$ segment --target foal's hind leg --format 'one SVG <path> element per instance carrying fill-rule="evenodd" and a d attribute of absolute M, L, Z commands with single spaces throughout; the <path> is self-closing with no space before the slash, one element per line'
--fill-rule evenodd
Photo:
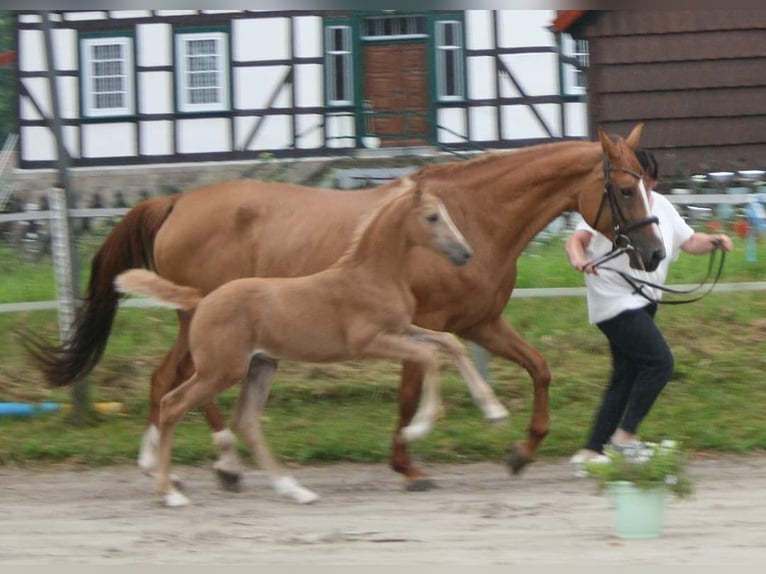
<path fill-rule="evenodd" d="M 242 385 L 235 409 L 233 427 L 240 436 L 249 446 L 260 466 L 270 475 L 273 487 L 278 493 L 303 504 L 312 503 L 320 498 L 317 494 L 301 486 L 273 456 L 268 447 L 261 425 L 261 416 L 267 401 L 271 381 L 276 373 L 277 363 L 274 359 L 253 357 L 248 375 Z"/>
<path fill-rule="evenodd" d="M 173 346 L 151 378 L 149 425 L 143 435 L 141 442 L 137 466 L 147 475 L 152 475 L 156 466 L 159 435 L 158 427 L 160 402 L 165 395 L 190 377 L 195 372 L 188 347 L 189 314 L 179 311 L 179 332 Z M 235 437 L 226 427 L 224 419 L 215 403 L 211 402 L 201 406 L 204 415 L 213 432 L 213 442 L 218 457 L 213 466 L 222 486 L 228 490 L 238 490 L 242 472 L 242 466 L 237 454 Z"/>

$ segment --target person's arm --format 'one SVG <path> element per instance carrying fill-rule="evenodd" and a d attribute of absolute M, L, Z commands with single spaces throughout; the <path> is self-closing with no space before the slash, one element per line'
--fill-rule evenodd
<path fill-rule="evenodd" d="M 681 245 L 681 248 L 684 252 L 692 254 L 703 254 L 711 252 L 718 246 L 725 251 L 731 251 L 733 247 L 732 241 L 726 234 L 709 234 L 701 232 L 695 232 L 690 238 Z"/>
<path fill-rule="evenodd" d="M 565 244 L 565 250 L 572 268 L 584 273 L 597 274 L 596 268 L 588 265 L 588 261 L 585 254 L 592 237 L 591 233 L 584 229 L 577 229 L 570 235 Z"/>

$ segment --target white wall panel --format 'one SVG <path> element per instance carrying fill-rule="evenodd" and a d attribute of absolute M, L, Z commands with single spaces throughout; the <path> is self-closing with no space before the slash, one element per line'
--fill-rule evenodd
<path fill-rule="evenodd" d="M 177 127 L 179 136 L 178 153 L 195 153 L 222 152 L 230 150 L 230 141 L 229 120 L 221 118 L 195 118 L 178 120 Z"/>
<path fill-rule="evenodd" d="M 483 99 L 494 99 L 496 96 L 496 84 L 495 79 L 496 75 L 494 58 L 490 57 L 471 57 L 468 61 L 468 95 L 470 100 Z"/>
<path fill-rule="evenodd" d="M 148 121 L 141 123 L 140 130 L 140 152 L 144 155 L 168 155 L 173 153 L 173 135 L 172 122 L 166 121 Z"/>
<path fill-rule="evenodd" d="M 62 70 L 70 71 L 77 70 L 78 62 L 78 39 L 76 31 L 71 29 L 58 29 L 53 31 L 52 40 L 55 64 L 57 70 Z"/>
<path fill-rule="evenodd" d="M 566 132 L 564 135 L 576 137 L 588 137 L 587 103 L 583 102 L 575 102 L 565 104 L 566 110 L 566 117 L 565 126 Z"/>
<path fill-rule="evenodd" d="M 550 137 L 531 110 L 529 106 L 523 105 L 516 106 L 502 106 L 502 127 L 503 131 L 502 138 L 510 140 L 516 139 L 545 138 Z M 560 114 L 558 105 L 552 104 L 534 106 L 555 136 L 560 136 Z"/>
<path fill-rule="evenodd" d="M 22 30 L 19 32 L 18 61 L 18 69 L 21 71 L 43 71 L 47 70 L 43 33 L 37 30 Z"/>
<path fill-rule="evenodd" d="M 555 46 L 555 38 L 553 33 L 548 29 L 557 15 L 554 10 L 501 10 L 498 15 L 499 25 L 499 42 L 501 47 Z"/>
<path fill-rule="evenodd" d="M 267 116 L 262 119 L 262 124 L 254 140 L 248 148 L 250 150 L 286 149 L 292 145 L 292 121 L 291 116 Z"/>
<path fill-rule="evenodd" d="M 521 86 L 527 96 L 559 95 L 558 68 L 556 54 L 534 53 L 532 54 L 501 55 L 502 60 L 514 76 L 516 80 Z M 506 76 L 502 81 L 511 83 Z"/>
<path fill-rule="evenodd" d="M 297 115 L 297 130 L 298 134 L 305 134 L 298 138 L 296 143 L 296 147 L 302 149 L 313 149 L 321 147 L 323 138 L 322 116 L 318 114 Z"/>
<path fill-rule="evenodd" d="M 233 21 L 234 50 L 233 59 L 237 61 L 257 61 L 279 59 L 287 59 L 289 55 L 289 18 L 267 18 L 265 19 L 246 19 Z"/>
<path fill-rule="evenodd" d="M 355 126 L 353 117 L 346 115 L 331 115 L 327 117 L 327 138 L 328 136 L 327 146 L 331 148 L 346 147 L 355 145 Z"/>
<path fill-rule="evenodd" d="M 152 66 L 167 66 L 172 64 L 172 39 L 171 41 L 172 27 L 168 24 L 140 24 L 136 30 L 136 42 L 138 54 L 138 65 L 143 67 Z"/>
<path fill-rule="evenodd" d="M 275 103 L 275 107 L 291 107 L 289 87 L 281 83 L 289 68 L 285 66 L 262 66 L 249 68 L 235 68 L 234 95 L 234 108 L 239 109 L 256 109 L 265 108 L 277 87 L 281 85 L 279 95 Z"/>
<path fill-rule="evenodd" d="M 497 128 L 497 108 L 486 106 L 480 107 L 473 107 L 469 109 L 471 130 L 470 137 L 470 141 L 495 141 L 499 139 Z"/>
<path fill-rule="evenodd" d="M 123 18 L 143 18 L 151 16 L 151 12 L 148 10 L 117 10 L 109 12 L 110 17 L 122 19 Z"/>
<path fill-rule="evenodd" d="M 318 17 L 302 17 L 295 18 L 295 56 L 302 58 L 312 58 L 322 56 L 322 18 Z"/>
<path fill-rule="evenodd" d="M 323 67 L 319 65 L 295 65 L 294 79 L 296 90 L 296 107 L 317 107 L 323 105 Z"/>
<path fill-rule="evenodd" d="M 494 47 L 494 36 L 491 11 L 487 10 L 468 10 L 465 12 L 466 40 L 467 48 L 472 50 L 479 49 L 489 49 Z"/>
<path fill-rule="evenodd" d="M 136 155 L 136 126 L 132 123 L 97 123 L 95 124 L 85 124 L 81 127 L 83 134 L 83 158 L 114 157 L 127 157 Z"/>
<path fill-rule="evenodd" d="M 139 109 L 140 113 L 153 114 L 165 114 L 174 112 L 173 91 L 173 76 L 172 72 L 141 72 L 138 77 L 139 91 Z"/>
<path fill-rule="evenodd" d="M 461 108 L 440 108 L 437 113 L 437 141 L 444 143 L 458 143 L 465 142 L 465 137 L 467 137 L 467 131 L 465 115 L 465 110 Z M 443 126 L 451 131 L 443 129 L 439 129 L 438 126 Z M 464 136 L 461 139 L 460 135 Z"/>

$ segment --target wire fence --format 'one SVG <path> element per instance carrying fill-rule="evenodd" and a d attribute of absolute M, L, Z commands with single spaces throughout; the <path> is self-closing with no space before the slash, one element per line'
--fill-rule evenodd
<path fill-rule="evenodd" d="M 59 310 L 62 333 L 66 330 L 72 319 L 67 316 L 66 285 L 60 285 L 66 278 L 66 269 L 60 268 L 64 258 L 62 238 L 63 228 L 56 233 L 56 210 L 27 205 L 24 211 L 0 213 L 0 240 L 20 252 L 28 261 L 39 261 L 50 255 L 56 278 L 58 298 L 54 300 L 0 303 L 0 313 Z M 748 215 L 754 202 L 757 206 L 766 203 L 762 194 L 744 193 L 674 193 L 666 196 L 695 228 L 722 226 L 722 219 L 730 228 L 748 220 L 748 236 L 754 241 L 757 233 L 766 233 L 766 216 L 760 221 Z M 126 207 L 78 208 L 69 210 L 66 220 L 80 222 L 68 231 L 77 234 L 80 244 L 87 244 L 85 251 L 94 253 L 109 231 L 130 208 Z M 513 298 L 540 297 L 561 297 L 584 296 L 584 287 L 542 287 L 538 288 L 516 288 L 513 293 Z M 534 250 L 536 244 L 541 244 L 568 233 L 574 225 L 571 217 L 562 216 L 541 231 L 529 247 Z M 717 284 L 712 292 L 757 291 L 766 290 L 766 280 Z M 147 299 L 127 299 L 122 304 L 128 307 L 156 307 L 161 306 Z M 672 288 L 687 289 L 690 285 L 673 285 Z"/>

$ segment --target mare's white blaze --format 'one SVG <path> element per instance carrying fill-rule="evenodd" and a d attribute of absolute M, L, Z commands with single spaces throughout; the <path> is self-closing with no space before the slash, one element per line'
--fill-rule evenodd
<path fill-rule="evenodd" d="M 648 195 L 649 192 L 646 189 L 644 184 L 643 179 L 639 179 L 638 184 L 639 189 L 642 200 L 647 214 L 651 217 L 652 210 Z M 658 223 L 653 223 L 652 226 L 656 238 L 661 241 L 662 239 L 661 233 L 659 227 Z"/>
<path fill-rule="evenodd" d="M 303 487 L 290 475 L 286 475 L 273 479 L 272 484 L 273 488 L 278 494 L 289 497 L 301 504 L 309 504 L 319 500 L 320 496 L 310 490 Z"/>

